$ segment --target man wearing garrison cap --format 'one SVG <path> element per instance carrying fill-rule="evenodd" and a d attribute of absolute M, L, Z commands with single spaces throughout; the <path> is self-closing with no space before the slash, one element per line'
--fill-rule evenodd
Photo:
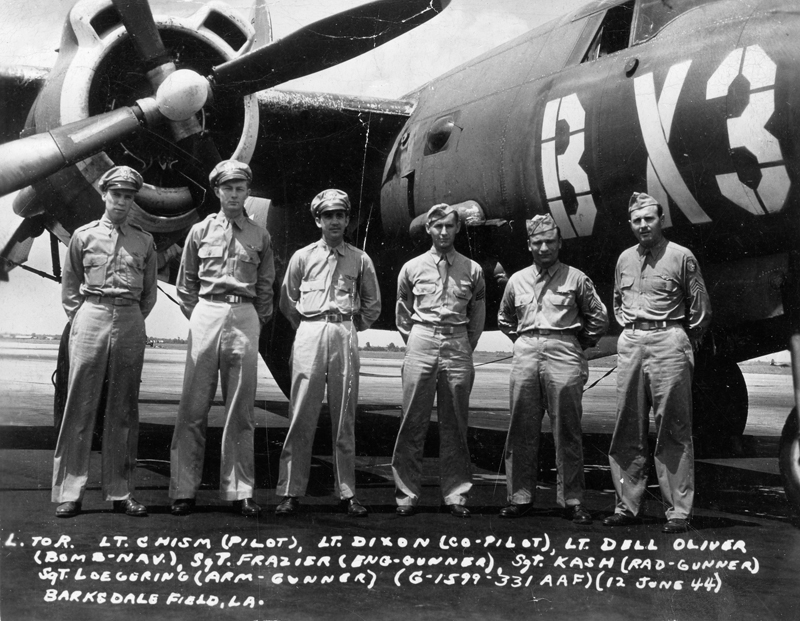
<path fill-rule="evenodd" d="M 396 324 L 406 344 L 406 352 L 402 370 L 403 416 L 394 451 L 392 466 L 396 489 L 397 514 L 404 516 L 413 515 L 421 494 L 423 450 L 434 399 L 436 396 L 440 439 L 439 464 L 442 495 L 452 515 L 463 518 L 471 516 L 465 505 L 472 483 L 470 456 L 467 441 L 469 398 L 474 378 L 472 355 L 484 327 L 485 315 L 485 285 L 481 266 L 454 250 L 454 242 L 461 225 L 459 212 L 445 203 L 432 206 L 427 214 L 426 230 L 432 240 L 431 250 L 405 263 L 398 276 Z"/>
<path fill-rule="evenodd" d="M 536 487 L 541 426 L 544 410 L 548 411 L 555 441 L 557 477 L 557 502 L 567 510 L 567 517 L 577 524 L 591 524 L 591 516 L 583 507 L 585 484 L 584 477 L 581 421 L 583 388 L 588 377 L 588 362 L 583 350 L 595 345 L 608 326 L 607 312 L 590 279 L 580 271 L 558 261 L 561 244 L 560 232 L 550 214 L 537 216 L 527 221 L 528 245 L 534 264 L 512 275 L 507 283 L 498 314 L 498 326 L 514 343 L 513 360 L 510 378 L 510 422 L 505 451 L 508 505 L 500 511 L 500 517 L 515 518 L 524 515 L 532 506 Z"/>
<path fill-rule="evenodd" d="M 663 533 L 687 532 L 694 499 L 694 463 L 692 437 L 692 402 L 691 387 L 694 362 L 693 353 L 711 319 L 709 299 L 696 259 L 691 251 L 665 239 L 662 230 L 664 219 L 662 205 L 645 193 L 633 193 L 629 205 L 630 227 L 640 243 L 620 254 L 615 271 L 614 310 L 616 320 L 624 328 L 618 342 L 617 391 L 618 400 L 616 424 L 609 451 L 610 466 L 617 497 L 616 513 L 603 521 L 606 526 L 624 526 L 635 522 L 639 516 L 647 479 L 649 411 L 653 410 L 657 435 L 654 460 L 667 519 Z"/>
<path fill-rule="evenodd" d="M 211 172 L 209 182 L 221 204 L 221 210 L 192 227 L 186 239 L 176 286 L 183 313 L 190 321 L 184 383 L 171 448 L 170 496 L 173 500 L 171 511 L 174 515 L 186 515 L 192 511 L 203 470 L 208 414 L 220 377 L 224 407 L 224 419 L 220 471 L 220 496 L 232 502 L 235 510 L 248 518 L 258 516 L 260 509 L 253 499 L 255 483 L 254 466 L 254 405 L 256 390 L 259 333 L 272 314 L 274 269 L 271 239 L 266 229 L 253 223 L 244 212 L 244 203 L 250 192 L 252 172 L 246 164 L 233 160 L 219 162 Z"/>
<path fill-rule="evenodd" d="M 276 516 L 287 516 L 297 513 L 300 497 L 305 495 L 309 477 L 313 443 L 322 402 L 326 389 L 332 429 L 332 447 L 336 492 L 345 511 L 352 517 L 367 517 L 367 509 L 356 499 L 355 480 L 355 446 L 354 429 L 359 383 L 358 331 L 367 330 L 379 316 L 381 308 L 380 293 L 374 266 L 368 255 L 343 240 L 349 222 L 350 202 L 347 194 L 337 189 L 329 189 L 318 194 L 311 202 L 311 214 L 321 232 L 321 239 L 295 252 L 288 265 L 281 290 L 280 309 L 296 330 L 292 354 L 292 384 L 290 400 L 290 425 L 281 454 L 279 479 L 276 491 L 283 498 L 276 509 Z"/>
<path fill-rule="evenodd" d="M 135 224 L 128 222 L 128 216 L 143 181 L 139 172 L 125 166 L 116 166 L 107 171 L 98 182 L 106 208 L 102 218 L 75 230 L 70 242 L 62 277 L 62 304 L 71 323 L 69 346 L 69 374 L 66 405 L 54 456 L 52 501 L 60 503 L 55 513 L 59 517 L 71 517 L 80 514 L 89 468 L 92 435 L 105 378 L 108 382 L 102 440 L 102 488 L 105 499 L 113 502 L 113 510 L 133 516 L 147 516 L 147 509 L 133 498 L 134 485 L 132 479 L 138 444 L 138 397 L 146 340 L 144 320 L 155 305 L 157 292 L 156 285 L 157 257 L 153 237 Z"/>

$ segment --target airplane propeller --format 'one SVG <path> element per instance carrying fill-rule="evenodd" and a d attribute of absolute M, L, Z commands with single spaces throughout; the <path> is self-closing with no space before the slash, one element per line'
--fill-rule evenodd
<path fill-rule="evenodd" d="M 174 139 L 190 154 L 201 154 L 195 165 L 206 174 L 221 158 L 212 142 L 203 136 L 200 123 L 194 116 L 205 104 L 210 94 L 217 98 L 239 97 L 308 75 L 358 56 L 377 47 L 431 19 L 447 6 L 451 0 L 377 0 L 308 25 L 282 39 L 214 67 L 207 79 L 190 70 L 178 70 L 163 43 L 147 0 L 112 0 L 138 54 L 148 67 L 148 78 L 156 94 L 155 98 L 139 99 L 134 106 L 124 107 L 0 146 L 0 161 L 5 162 L 0 172 L 0 196 L 36 182 L 63 168 L 118 142 L 138 129 L 141 124 L 152 126 L 166 122 L 170 123 Z"/>

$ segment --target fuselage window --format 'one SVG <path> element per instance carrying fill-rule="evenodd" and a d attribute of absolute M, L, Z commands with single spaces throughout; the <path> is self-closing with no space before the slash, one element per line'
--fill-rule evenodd
<path fill-rule="evenodd" d="M 456 125 L 457 112 L 439 118 L 433 122 L 427 134 L 424 151 L 424 155 L 432 155 L 448 149 L 451 136 Z"/>
<path fill-rule="evenodd" d="M 662 0 L 641 0 L 634 27 L 633 44 L 640 43 L 647 40 L 655 35 L 669 23 L 677 17 L 687 11 L 716 0 L 670 0 L 666 2 Z"/>
<path fill-rule="evenodd" d="M 631 1 L 609 9 L 599 28 L 585 57 L 582 62 L 594 61 L 604 56 L 626 49 L 629 45 L 635 1 Z"/>

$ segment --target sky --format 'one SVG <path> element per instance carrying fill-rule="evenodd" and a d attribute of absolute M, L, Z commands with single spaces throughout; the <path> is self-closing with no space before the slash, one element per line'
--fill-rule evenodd
<path fill-rule="evenodd" d="M 442 14 L 411 32 L 361 57 L 309 77 L 284 84 L 281 88 L 392 98 L 397 98 L 452 68 L 525 32 L 585 4 L 586 0 L 454 0 Z M 74 0 L 27 0 L 4 7 L 0 28 L 0 65 L 49 67 L 54 64 L 64 19 Z M 67 322 L 60 303 L 60 285 L 16 268 L 11 274 L 9 282 L 0 282 L 0 332 L 58 334 Z M 303 26 L 337 12 L 364 3 L 360 0 L 272 0 L 267 3 L 272 19 L 274 38 L 280 38 Z M 157 305 L 147 322 L 148 335 L 160 338 L 185 337 L 189 325 L 176 305 L 161 294 Z M 193 13 L 201 3 L 194 0 L 154 0 L 151 5 L 155 14 L 183 16 Z M 28 264 L 45 272 L 51 272 L 49 235 L 35 239 Z M 479 349 L 494 351 L 508 351 L 511 342 L 500 333 L 488 333 L 482 338 Z M 361 340 L 376 345 L 402 342 L 396 332 L 368 331 Z M 11 209 L 14 194 L 0 198 L 0 227 L 8 226 L 15 218 Z M 230 0 L 228 4 L 248 16 L 252 0 Z M 161 288 L 174 298 L 174 287 L 160 282 Z"/>

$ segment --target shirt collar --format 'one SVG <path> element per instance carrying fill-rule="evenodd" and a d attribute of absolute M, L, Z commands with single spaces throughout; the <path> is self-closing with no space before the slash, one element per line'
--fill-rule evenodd
<path fill-rule="evenodd" d="M 334 247 L 329 246 L 324 240 L 324 238 L 320 238 L 316 244 L 317 248 L 327 253 L 331 251 L 335 251 L 341 256 L 345 256 L 345 248 L 346 244 L 343 240 L 338 246 Z"/>
<path fill-rule="evenodd" d="M 560 261 L 557 260 L 555 263 L 548 268 L 542 269 L 534 263 L 532 265 L 533 270 L 535 275 L 538 277 L 542 276 L 544 274 L 548 275 L 549 277 L 553 277 L 558 271 L 561 265 Z"/>
<path fill-rule="evenodd" d="M 244 211 L 240 215 L 235 218 L 229 220 L 234 223 L 235 223 L 240 230 L 244 228 L 245 222 L 248 219 Z M 223 210 L 221 209 L 216 216 L 218 222 L 224 225 L 228 219 Z"/>
<path fill-rule="evenodd" d="M 649 253 L 654 257 L 660 256 L 662 253 L 668 242 L 668 241 L 664 236 L 660 242 L 649 248 L 645 247 L 640 243 L 637 247 L 637 250 L 641 258 Z"/>
<path fill-rule="evenodd" d="M 105 213 L 100 217 L 100 222 L 107 227 L 111 229 L 116 228 L 125 236 L 128 232 L 128 226 L 127 221 L 117 225 L 111 222 L 106 213 Z"/>
<path fill-rule="evenodd" d="M 455 249 L 451 248 L 449 252 L 442 254 L 437 251 L 435 247 L 432 246 L 430 252 L 433 258 L 435 263 L 439 262 L 441 257 L 445 257 L 448 263 L 448 265 L 452 266 L 456 253 Z"/>

